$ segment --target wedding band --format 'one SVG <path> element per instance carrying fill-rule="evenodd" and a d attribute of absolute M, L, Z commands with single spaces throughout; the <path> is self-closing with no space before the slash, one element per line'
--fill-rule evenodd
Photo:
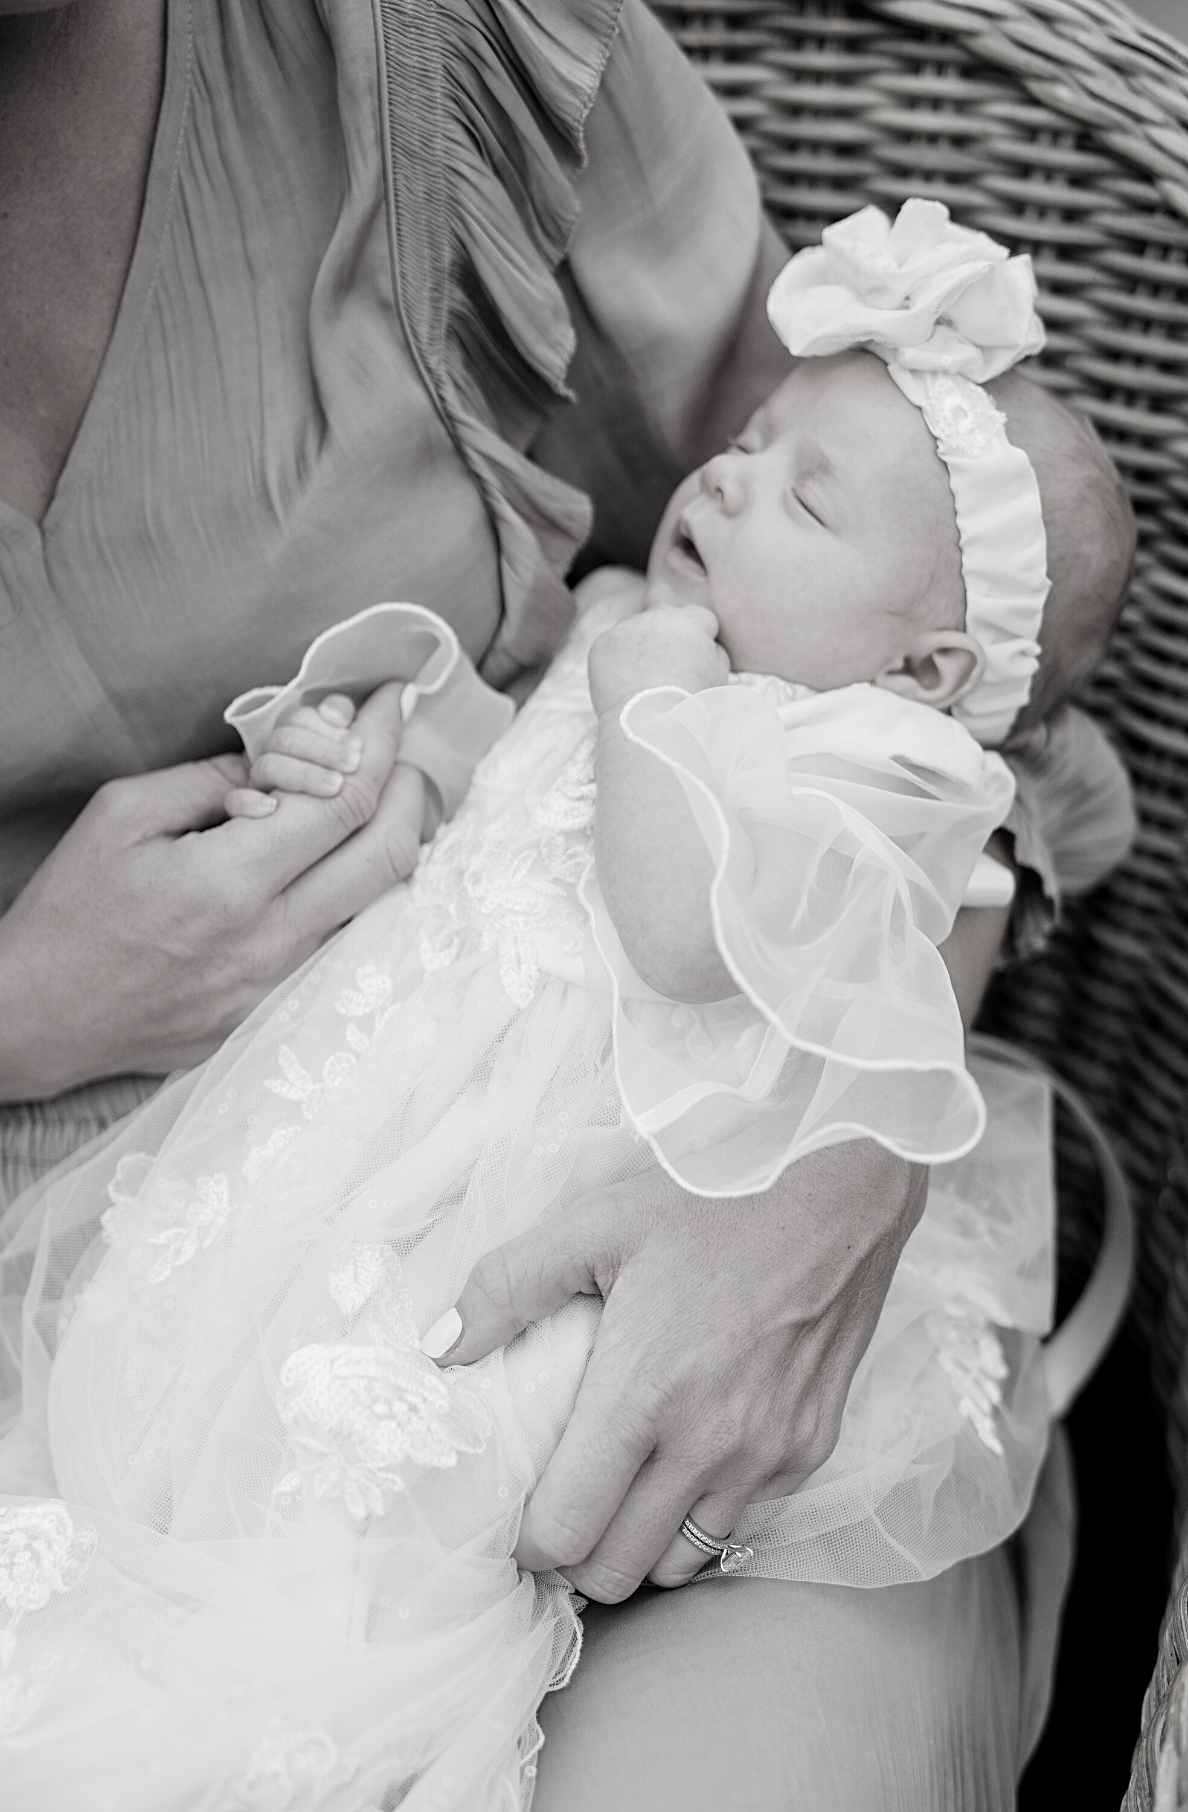
<path fill-rule="evenodd" d="M 685 1516 L 680 1529 L 681 1535 L 701 1552 L 716 1557 L 720 1571 L 727 1575 L 746 1561 L 754 1558 L 754 1550 L 747 1545 L 736 1543 L 728 1538 L 719 1538 L 702 1529 L 689 1514 Z"/>

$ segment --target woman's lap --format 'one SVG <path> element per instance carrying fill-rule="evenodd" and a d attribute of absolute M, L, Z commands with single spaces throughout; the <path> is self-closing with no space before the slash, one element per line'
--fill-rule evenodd
<path fill-rule="evenodd" d="M 1015 1781 L 1039 1734 L 1047 1707 L 1061 1605 L 1071 1566 L 1075 1515 L 1067 1445 L 1058 1429 L 1028 1522 L 1013 1543 L 924 1583 L 869 1591 L 767 1580 L 721 1580 L 670 1593 L 647 1590 L 622 1607 L 589 1606 L 583 1656 L 569 1688 L 547 1699 L 540 1714 L 545 1735 L 533 1812 L 831 1812 L 1004 1812 L 1014 1805 Z M 156 1090 L 158 1079 L 118 1078 L 46 1103 L 0 1109 L 0 1205 Z"/>
<path fill-rule="evenodd" d="M 583 1654 L 571 1685 L 545 1702 L 535 1812 L 808 1812 L 1009 1812 L 1018 1774 L 1038 1735 L 1047 1704 L 1060 1608 L 1071 1563 L 1074 1513 L 1067 1452 L 1059 1435 L 1040 1482 L 1032 1517 L 1013 1545 L 968 1561 L 929 1582 L 869 1591 L 769 1580 L 708 1581 L 671 1594 L 647 1590 L 622 1607 L 590 1606 Z"/>

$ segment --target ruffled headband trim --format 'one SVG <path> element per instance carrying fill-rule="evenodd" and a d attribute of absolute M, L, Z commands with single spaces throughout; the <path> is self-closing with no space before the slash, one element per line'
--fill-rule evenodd
<path fill-rule="evenodd" d="M 954 225 L 944 204 L 915 199 L 905 202 L 893 224 L 880 209 L 871 206 L 824 230 L 821 247 L 802 250 L 783 268 L 768 297 L 768 314 L 782 342 L 797 356 L 827 356 L 861 346 L 885 360 L 894 383 L 924 415 L 948 471 L 956 512 L 966 596 L 966 628 L 982 645 L 987 659 L 983 678 L 951 712 L 985 747 L 1002 743 L 1028 699 L 1040 655 L 1038 636 L 1049 588 L 1045 536 L 1037 478 L 1026 454 L 1007 439 L 1004 417 L 981 386 L 1044 346 L 1044 329 L 1035 309 L 1036 287 L 1029 257 L 1013 257 L 989 236 Z"/>

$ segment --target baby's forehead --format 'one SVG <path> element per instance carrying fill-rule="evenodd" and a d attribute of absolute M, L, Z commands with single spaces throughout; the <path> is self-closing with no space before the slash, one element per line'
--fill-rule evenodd
<path fill-rule="evenodd" d="M 881 360 L 862 352 L 802 361 L 767 397 L 750 420 L 767 444 L 778 440 L 814 462 L 869 479 L 882 470 L 890 476 L 904 464 L 933 463 L 936 457 L 934 443 L 918 412 L 897 389 Z"/>

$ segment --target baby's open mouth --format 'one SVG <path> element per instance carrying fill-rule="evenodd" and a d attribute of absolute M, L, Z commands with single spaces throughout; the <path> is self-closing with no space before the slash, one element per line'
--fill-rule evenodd
<path fill-rule="evenodd" d="M 705 576 L 705 567 L 683 517 L 677 524 L 674 536 L 673 551 L 680 559 L 690 564 L 700 575 Z"/>

